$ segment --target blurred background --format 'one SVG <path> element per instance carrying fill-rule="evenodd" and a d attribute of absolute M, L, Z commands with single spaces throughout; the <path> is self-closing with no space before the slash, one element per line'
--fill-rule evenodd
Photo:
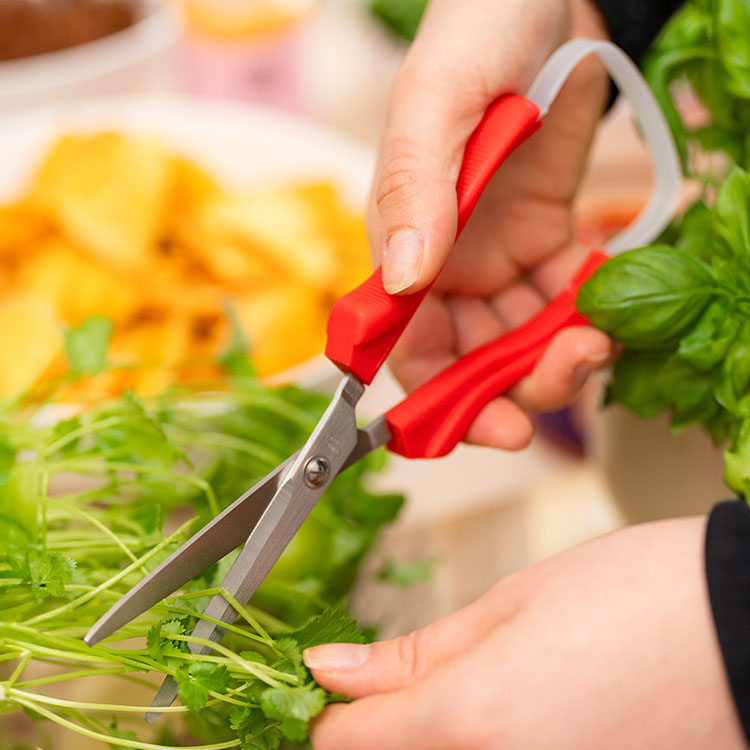
<path fill-rule="evenodd" d="M 23 334 L 23 353 L 17 347 L 28 299 L 42 300 L 71 325 L 94 312 L 115 317 L 114 353 L 151 361 L 155 370 L 136 373 L 125 385 L 147 392 L 164 384 L 164 368 L 175 378 L 190 377 L 189 357 L 226 335 L 216 317 L 225 292 L 236 293 L 238 316 L 254 342 L 260 374 L 280 382 L 299 382 L 325 391 L 336 377 L 322 356 L 325 315 L 332 300 L 366 276 L 369 266 L 362 216 L 390 85 L 424 4 L 411 0 L 0 0 L 0 322 L 0 350 L 8 351 L 16 335 L 15 382 L 0 381 L 0 391 L 31 387 L 55 368 L 56 342 Z M 505 573 L 625 523 L 701 510 L 724 493 L 718 480 L 686 484 L 684 465 L 720 465 L 720 458 L 697 431 L 669 438 L 666 422 L 643 423 L 617 409 L 600 412 L 605 373 L 570 410 L 538 417 L 538 436 L 526 451 L 510 454 L 463 446 L 443 460 L 410 463 L 395 456 L 378 480 L 379 489 L 406 492 L 408 504 L 396 525 L 388 531 L 368 566 L 375 571 L 390 557 L 430 564 L 431 578 L 404 591 L 363 578 L 355 598 L 355 612 L 380 624 L 382 635 L 404 632 L 469 602 Z M 595 245 L 639 210 L 651 187 L 648 161 L 621 101 L 603 122 L 580 201 L 578 230 L 582 240 Z M 367 394 L 363 412 L 378 414 L 399 399 L 400 387 L 384 372 Z M 155 244 L 146 221 L 156 203 L 171 216 L 169 233 Z M 65 243 L 27 213 L 29 195 L 35 208 L 68 228 Z M 123 382 L 89 382 L 90 394 L 71 393 L 76 400 L 122 387 Z M 179 174 L 167 192 L 159 163 Z M 103 186 L 95 199 L 84 187 Z M 721 471 L 706 469 L 705 477 L 721 477 Z"/>

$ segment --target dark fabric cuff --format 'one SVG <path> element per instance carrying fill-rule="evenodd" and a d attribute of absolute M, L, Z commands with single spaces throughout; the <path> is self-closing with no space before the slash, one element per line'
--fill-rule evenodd
<path fill-rule="evenodd" d="M 750 508 L 741 500 L 722 502 L 714 507 L 708 519 L 705 543 L 705 561 L 709 596 L 716 630 L 726 672 L 738 715 L 746 737 L 750 743 Z"/>
<path fill-rule="evenodd" d="M 624 50 L 635 62 L 639 62 L 671 15 L 683 4 L 685 0 L 595 0 L 608 26 L 612 41 Z"/>

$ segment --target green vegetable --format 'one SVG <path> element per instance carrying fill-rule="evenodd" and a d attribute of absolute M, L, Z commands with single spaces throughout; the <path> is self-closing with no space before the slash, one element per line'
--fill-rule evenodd
<path fill-rule="evenodd" d="M 710 270 L 702 261 L 667 246 L 655 246 L 620 254 L 599 268 L 581 290 L 578 299 L 578 308 L 594 325 L 607 331 L 624 344 L 639 349 L 651 349 L 675 343 L 686 330 L 690 328 L 719 290 L 715 285 Z"/>
<path fill-rule="evenodd" d="M 750 7 L 745 0 L 692 0 L 667 25 L 644 61 L 644 72 L 666 115 L 682 158 L 686 173 L 705 181 L 721 182 L 723 174 L 705 166 L 707 161 L 690 158 L 698 150 L 721 151 L 734 163 L 746 169 L 750 168 L 750 41 Z M 686 80 L 707 109 L 710 119 L 707 124 L 687 125 L 680 117 L 672 99 L 677 84 L 677 91 Z"/>
<path fill-rule="evenodd" d="M 395 35 L 410 42 L 414 38 L 423 13 L 429 0 L 370 0 L 370 8 L 372 13 Z"/>
<path fill-rule="evenodd" d="M 66 355 L 71 372 L 75 375 L 100 373 L 105 369 L 107 361 L 107 348 L 113 326 L 110 320 L 101 316 L 89 316 L 79 326 L 66 330 L 64 341 Z"/>
<path fill-rule="evenodd" d="M 397 495 L 376 496 L 364 487 L 369 474 L 383 467 L 383 455 L 371 454 L 335 480 L 253 600 L 244 608 L 218 587 L 233 554 L 103 642 L 90 649 L 81 639 L 91 624 L 115 601 L 196 530 L 303 443 L 327 403 L 327 398 L 291 387 L 270 390 L 252 377 L 240 375 L 227 383 L 208 383 L 204 389 L 175 388 L 151 400 L 128 393 L 55 423 L 40 418 L 40 407 L 20 399 L 6 410 L 0 430 L 0 713 L 24 712 L 31 720 L 53 723 L 116 747 L 157 748 L 206 742 L 198 747 L 276 750 L 283 741 L 305 742 L 308 722 L 328 701 L 341 699 L 318 688 L 301 661 L 303 650 L 331 640 L 363 642 L 364 635 L 342 610 L 362 559 L 383 525 L 396 516 L 402 500 Z M 176 677 L 181 705 L 171 707 L 155 728 L 142 721 L 145 706 L 99 704 L 95 677 L 106 675 L 138 685 L 149 672 Z M 239 614 L 236 622 L 206 656 L 191 653 L 192 632 L 211 596 L 221 592 Z M 88 321 L 68 333 L 76 341 L 68 351 L 72 369 L 89 372 L 106 359 L 99 348 L 104 327 Z M 49 688 L 66 685 L 84 680 L 71 699 Z"/>
<path fill-rule="evenodd" d="M 677 430 L 694 423 L 702 423 L 717 444 L 727 441 L 725 480 L 730 488 L 750 500 L 750 452 L 745 424 L 750 413 L 750 174 L 735 167 L 719 190 L 712 210 L 701 202 L 691 209 L 677 228 L 678 236 L 675 249 L 661 245 L 630 251 L 607 261 L 583 287 L 578 299 L 578 309 L 596 325 L 629 347 L 615 364 L 607 399 L 624 405 L 641 416 L 652 417 L 664 410 L 671 412 L 673 428 Z M 696 237 L 690 234 L 697 227 Z"/>

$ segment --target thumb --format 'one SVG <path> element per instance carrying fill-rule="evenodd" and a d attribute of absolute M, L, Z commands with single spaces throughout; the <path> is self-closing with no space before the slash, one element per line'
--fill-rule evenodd
<path fill-rule="evenodd" d="M 519 596 L 511 587 L 498 584 L 485 595 L 468 606 L 411 634 L 386 641 L 369 644 L 332 643 L 305 649 L 303 659 L 317 682 L 331 692 L 338 692 L 356 698 L 403 689 L 419 681 L 435 667 L 470 649 L 515 612 Z"/>
<path fill-rule="evenodd" d="M 369 218 L 370 236 L 375 255 L 382 255 L 384 289 L 392 294 L 417 292 L 435 279 L 454 243 L 457 223 L 456 186 L 465 144 L 492 100 L 504 93 L 525 90 L 544 59 L 561 40 L 565 24 L 560 0 L 507 0 L 499 5 L 496 0 L 468 0 L 459 4 L 449 0 L 431 0 L 417 36 L 393 84 L 374 183 Z"/>
<path fill-rule="evenodd" d="M 450 106 L 450 97 L 441 95 L 440 90 L 428 87 L 414 74 L 404 72 L 394 85 L 389 116 L 383 139 L 373 193 L 374 206 L 371 212 L 371 230 L 377 228 L 373 233 L 373 245 L 382 255 L 383 283 L 387 293 L 415 292 L 427 285 L 437 276 L 455 239 L 457 218 L 455 185 L 459 171 L 462 145 L 472 125 Z"/>

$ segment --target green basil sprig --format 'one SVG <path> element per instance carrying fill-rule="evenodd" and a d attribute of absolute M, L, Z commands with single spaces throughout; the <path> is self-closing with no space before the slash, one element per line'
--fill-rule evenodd
<path fill-rule="evenodd" d="M 656 245 L 629 251 L 609 260 L 584 284 L 578 298 L 578 310 L 597 326 L 628 347 L 615 365 L 607 398 L 647 418 L 668 410 L 675 430 L 697 422 L 704 425 L 717 444 L 728 442 L 725 457 L 725 482 L 736 492 L 750 499 L 750 174 L 735 167 L 721 186 L 712 208 L 701 202 L 692 207 L 664 238 L 672 234 L 673 246 Z"/>

